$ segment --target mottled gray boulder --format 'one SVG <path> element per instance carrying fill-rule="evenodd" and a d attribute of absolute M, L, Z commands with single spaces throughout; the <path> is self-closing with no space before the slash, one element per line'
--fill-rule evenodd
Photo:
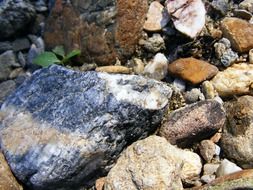
<path fill-rule="evenodd" d="M 27 27 L 36 17 L 36 13 L 34 7 L 26 0 L 3 0 L 5 1 L 0 1 L 0 29 L 1 27 L 0 34 L 0 39 L 2 39 L 10 37 L 17 34 L 17 33 L 22 32 L 27 29 Z"/>
<path fill-rule="evenodd" d="M 172 91 L 170 87 L 154 80 L 134 75 L 112 75 L 104 73 L 91 72 L 81 73 L 58 66 L 53 66 L 48 69 L 43 69 L 35 72 L 32 77 L 21 85 L 14 94 L 8 97 L 1 107 L 0 133 L 1 147 L 12 170 L 17 178 L 31 188 L 36 190 L 45 189 L 55 190 L 60 189 L 77 189 L 81 186 L 86 187 L 94 183 L 95 179 L 106 173 L 124 147 L 138 139 L 143 138 L 156 129 L 162 119 L 163 111 L 171 97 Z"/>

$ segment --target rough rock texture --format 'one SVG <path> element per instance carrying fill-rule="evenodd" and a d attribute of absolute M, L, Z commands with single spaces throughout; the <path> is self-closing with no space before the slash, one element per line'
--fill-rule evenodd
<path fill-rule="evenodd" d="M 235 172 L 237 172 L 243 170 L 234 163 L 226 159 L 225 159 L 219 164 L 221 165 L 217 168 L 216 175 L 218 177 L 224 176 Z"/>
<path fill-rule="evenodd" d="M 206 162 L 210 162 L 215 154 L 215 144 L 210 140 L 204 140 L 202 141 L 201 141 L 199 149 L 200 149 L 200 153 L 203 158 Z"/>
<path fill-rule="evenodd" d="M 201 101 L 199 102 L 174 111 L 169 114 L 166 119 L 163 123 L 161 129 L 160 127 L 159 135 L 165 137 L 171 144 L 175 144 L 181 147 L 188 147 L 194 143 L 209 137 L 219 130 L 224 124 L 226 118 L 225 113 L 222 106 L 217 101 L 213 100 L 209 100 L 205 101 Z"/>
<path fill-rule="evenodd" d="M 87 186 L 92 185 L 100 175 L 105 175 L 113 162 L 126 145 L 140 138 L 146 137 L 149 133 L 154 131 L 161 121 L 164 109 L 167 104 L 172 93 L 171 88 L 161 83 L 135 75 L 110 75 L 105 73 L 89 72 L 83 73 L 77 72 L 55 65 L 49 68 L 36 71 L 33 76 L 19 87 L 3 104 L 1 109 L 0 138 L 1 147 L 12 170 L 19 179 L 31 188 L 38 190 L 43 189 L 55 190 L 60 189 L 75 189 L 82 185 Z"/>
<path fill-rule="evenodd" d="M 1 27 L 0 34 L 0 39 L 11 37 L 18 34 L 26 29 L 29 25 L 36 17 L 36 15 L 34 7 L 26 0 L 3 0 L 5 1 L 0 1 L 0 29 Z"/>
<path fill-rule="evenodd" d="M 171 74 L 177 77 L 179 77 L 193 84 L 197 84 L 203 82 L 204 80 L 212 78 L 214 75 L 218 73 L 218 68 L 204 61 L 193 58 L 181 58 L 168 65 L 168 69 Z"/>
<path fill-rule="evenodd" d="M 172 18 L 173 21 L 176 29 L 186 35 L 192 38 L 196 37 L 201 31 L 205 24 L 205 16 L 206 12 L 205 7 L 202 1 L 200 0 L 167 0 L 167 9 Z"/>
<path fill-rule="evenodd" d="M 16 85 L 15 81 L 11 80 L 6 80 L 8 81 L 5 81 L 1 83 L 0 84 L 0 108 L 5 98 L 12 93 L 15 89 L 17 85 Z"/>
<path fill-rule="evenodd" d="M 253 25 L 242 19 L 236 18 L 226 18 L 222 21 L 221 26 L 221 28 L 223 32 L 223 36 L 230 40 L 232 47 L 237 51 L 242 52 L 246 52 L 253 48 L 253 34 L 252 36 L 253 30 Z"/>
<path fill-rule="evenodd" d="M 121 66 L 103 66 L 101 67 L 96 68 L 96 71 L 99 72 L 115 73 L 128 74 L 132 71 L 127 67 Z"/>
<path fill-rule="evenodd" d="M 239 64 L 235 64 L 223 71 L 218 73 L 211 81 L 215 89 L 218 93 L 219 95 L 224 97 L 227 96 L 239 95 L 248 94 L 252 94 L 253 85 L 252 87 L 253 79 L 253 65 L 251 64 L 241 63 Z"/>
<path fill-rule="evenodd" d="M 5 159 L 3 154 L 0 151 L 0 189 L 3 190 L 21 190 L 23 189 L 18 183 L 12 173 Z"/>
<path fill-rule="evenodd" d="M 106 179 L 105 186 L 105 190 L 134 190 L 141 189 L 145 190 L 158 189 L 183 189 L 182 184 L 180 178 L 183 179 L 190 178 L 198 175 L 201 171 L 202 166 L 200 157 L 196 154 L 189 151 L 180 149 L 172 145 L 166 141 L 166 139 L 156 136 L 151 136 L 143 140 L 136 142 L 130 146 L 126 149 L 118 160 L 115 166 L 111 170 L 108 175 Z"/>
<path fill-rule="evenodd" d="M 50 17 L 48 20 L 46 25 L 45 40 L 47 48 L 52 48 L 60 44 L 64 45 L 65 49 L 68 51 L 77 48 L 81 50 L 83 59 L 88 62 L 95 62 L 104 65 L 109 65 L 115 63 L 117 56 L 122 62 L 135 51 L 135 46 L 138 42 L 147 11 L 148 7 L 147 0 L 134 0 L 130 1 L 120 0 L 90 1 L 71 0 L 72 3 L 68 2 L 64 3 L 64 0 L 57 0 Z"/>
<path fill-rule="evenodd" d="M 211 182 L 211 183 L 201 187 L 193 188 L 191 189 L 194 190 L 233 190 L 244 190 L 248 189 L 248 190 L 252 189 L 253 185 L 253 171 L 252 169 L 250 170 L 245 170 L 238 172 L 225 176 L 218 178 Z"/>
<path fill-rule="evenodd" d="M 158 80 L 161 80 L 165 78 L 168 72 L 168 61 L 164 54 L 160 53 L 157 53 L 151 61 L 145 66 L 144 71 L 144 75 L 149 76 L 147 77 L 151 78 Z"/>
<path fill-rule="evenodd" d="M 169 21 L 169 17 L 168 13 L 163 5 L 161 5 L 158 1 L 154 1 L 150 4 L 149 9 L 147 15 L 147 19 L 144 24 L 143 28 L 148 31 L 159 31 L 164 27 L 166 26 Z"/>
<path fill-rule="evenodd" d="M 231 160 L 235 160 L 238 165 L 244 168 L 252 168 L 253 166 L 253 108 L 253 96 L 242 96 L 236 101 L 229 102 L 225 104 L 226 111 L 227 113 L 228 121 L 225 127 L 221 140 L 221 145 L 223 150 L 227 157 L 231 159 Z"/>
<path fill-rule="evenodd" d="M 11 73 L 13 69 L 13 68 L 21 66 L 17 63 L 16 58 L 14 52 L 11 50 L 5 52 L 0 55 L 0 81 L 2 81 L 8 79 L 8 78 Z"/>

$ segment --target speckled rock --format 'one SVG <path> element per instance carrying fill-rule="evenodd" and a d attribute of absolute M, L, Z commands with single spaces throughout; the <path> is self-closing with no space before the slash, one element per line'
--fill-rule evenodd
<path fill-rule="evenodd" d="M 194 0 L 190 1 L 184 0 L 176 0 L 172 1 L 168 0 L 167 3 L 167 9 L 169 13 L 172 17 L 173 22 L 176 29 L 186 35 L 192 38 L 196 37 L 201 31 L 205 24 L 205 16 L 206 12 L 205 7 L 202 1 L 200 0 Z"/>
<path fill-rule="evenodd" d="M 214 143 L 210 140 L 205 140 L 201 141 L 199 149 L 200 149 L 200 153 L 202 157 L 203 157 L 206 162 L 210 162 L 215 154 L 215 150 L 216 148 Z"/>
<path fill-rule="evenodd" d="M 226 126 L 224 127 L 223 134 L 221 140 L 221 147 L 225 154 L 228 159 L 235 160 L 237 164 L 241 167 L 246 168 L 253 168 L 253 146 L 252 148 L 253 140 L 253 101 L 253 96 L 243 96 L 234 101 L 225 103 L 225 106 L 228 120 Z"/>
<path fill-rule="evenodd" d="M 252 94 L 252 90 L 253 88 L 252 84 L 253 78 L 253 65 L 251 64 L 242 63 L 238 64 L 235 64 L 225 70 L 218 73 L 211 81 L 212 84 L 219 95 L 219 96 L 223 97 L 236 95 L 251 94 Z"/>
<path fill-rule="evenodd" d="M 242 1 L 239 5 L 240 8 L 245 9 L 251 12 L 252 14 L 253 12 L 253 4 L 252 0 L 246 0 Z"/>
<path fill-rule="evenodd" d="M 206 101 L 201 101 L 197 103 L 181 108 L 170 113 L 166 118 L 161 127 L 159 131 L 159 135 L 165 137 L 171 144 L 175 144 L 181 147 L 188 147 L 194 143 L 204 139 L 211 136 L 220 129 L 224 125 L 226 117 L 225 118 L 225 113 L 222 106 L 217 101 L 213 100 L 208 100 Z"/>
<path fill-rule="evenodd" d="M 174 146 L 167 142 L 164 138 L 156 136 L 151 136 L 143 140 L 138 141 L 133 144 L 126 149 L 118 160 L 115 166 L 111 170 L 107 176 L 105 186 L 105 190 L 134 190 L 141 189 L 145 190 L 154 189 L 183 189 L 180 177 L 182 180 L 196 176 L 198 176 L 201 171 L 202 166 L 200 157 L 196 154 L 189 151 L 180 149 Z"/>
<path fill-rule="evenodd" d="M 1 147 L 10 166 L 16 177 L 30 188 L 35 189 L 61 190 L 78 189 L 82 186 L 87 187 L 94 184 L 98 177 L 106 174 L 119 154 L 125 146 L 140 138 L 146 137 L 149 133 L 154 132 L 161 121 L 165 107 L 168 103 L 172 92 L 171 88 L 161 83 L 140 76 L 99 73 L 92 71 L 83 73 L 67 69 L 53 64 L 50 68 L 38 70 L 10 96 L 6 99 L 1 108 L 0 131 Z"/>
<path fill-rule="evenodd" d="M 222 21 L 221 26 L 221 28 L 223 32 L 223 36 L 228 39 L 229 39 L 233 48 L 237 51 L 242 52 L 246 52 L 253 48 L 253 34 L 252 36 L 253 30 L 253 25 L 242 19 L 236 18 L 231 18 L 233 17 L 229 18 L 226 18 Z"/>
<path fill-rule="evenodd" d="M 0 189 L 3 190 L 23 190 L 22 186 L 19 185 L 19 184 L 13 175 L 5 159 L 3 154 L 0 151 Z"/>
<path fill-rule="evenodd" d="M 204 81 L 205 80 L 209 79 L 216 75 L 218 72 L 218 68 L 204 61 L 193 58 L 181 58 L 168 65 L 168 72 L 174 76 L 179 77 L 193 84 L 198 84 Z"/>
<path fill-rule="evenodd" d="M 11 50 L 5 52 L 0 55 L 0 81 L 4 81 L 4 80 L 8 79 L 8 78 L 11 73 L 13 68 L 21 66 L 17 63 L 16 58 L 16 57 L 13 51 Z"/>
<path fill-rule="evenodd" d="M 5 1 L 0 1 L 0 29 L 1 27 L 0 34 L 0 39 L 2 39 L 12 37 L 21 33 L 28 29 L 29 24 L 35 19 L 36 15 L 35 9 L 34 8 L 30 3 L 29 1 L 25 0 L 3 0 Z"/>
<path fill-rule="evenodd" d="M 16 85 L 15 81 L 11 80 L 6 80 L 8 81 L 5 81 L 1 83 L 0 84 L 0 108 L 5 98 L 9 95 L 15 90 L 16 86 Z"/>
<path fill-rule="evenodd" d="M 238 57 L 238 54 L 231 49 L 231 44 L 229 40 L 225 38 L 223 38 L 216 43 L 214 45 L 216 57 L 218 58 L 223 66 L 227 67 L 234 63 Z"/>
<path fill-rule="evenodd" d="M 147 39 L 146 40 L 142 39 L 139 41 L 139 45 L 143 47 L 143 48 L 149 52 L 154 53 L 156 53 L 165 49 L 166 49 L 165 46 L 165 42 L 161 35 L 157 33 L 154 33 L 152 36 Z"/>
<path fill-rule="evenodd" d="M 169 21 L 169 17 L 168 13 L 163 5 L 161 4 L 157 1 L 154 1 L 150 4 L 149 9 L 147 14 L 147 18 L 144 24 L 143 28 L 148 31 L 159 31 L 164 27 L 166 26 Z"/>
<path fill-rule="evenodd" d="M 253 64 L 253 50 L 252 48 L 249 52 L 249 64 Z"/>
<path fill-rule="evenodd" d="M 204 186 L 200 187 L 192 188 L 192 190 L 218 190 L 225 189 L 229 190 L 236 189 L 252 189 L 253 185 L 253 171 L 252 169 L 250 170 L 245 170 L 228 175 L 221 177 L 216 179 L 210 183 Z"/>
<path fill-rule="evenodd" d="M 60 44 L 64 45 L 67 52 L 75 48 L 80 49 L 82 53 L 82 59 L 87 62 L 95 62 L 100 65 L 113 65 L 118 57 L 123 63 L 131 55 L 132 55 L 138 42 L 143 26 L 148 8 L 147 0 L 135 0 L 131 1 L 119 0 L 89 1 L 71 0 L 73 1 L 64 2 L 64 0 L 57 0 L 49 18 L 46 23 L 46 27 L 44 36 L 45 38 L 46 47 L 50 49 Z"/>

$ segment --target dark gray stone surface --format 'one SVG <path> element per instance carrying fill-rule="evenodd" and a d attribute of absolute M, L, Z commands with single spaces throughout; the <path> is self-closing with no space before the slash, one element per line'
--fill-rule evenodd
<path fill-rule="evenodd" d="M 36 13 L 34 7 L 26 0 L 6 0 L 1 2 L 0 3 L 0 39 L 8 38 L 18 34 L 28 29 L 28 25 L 36 18 Z"/>
<path fill-rule="evenodd" d="M 113 75 L 91 71 L 83 73 L 74 71 L 58 66 L 53 66 L 48 69 L 43 69 L 35 72 L 30 79 L 23 83 L 2 105 L 0 115 L 0 145 L 12 170 L 17 178 L 32 189 L 67 190 L 77 189 L 81 186 L 87 187 L 93 184 L 98 177 L 106 174 L 124 147 L 138 139 L 146 137 L 149 133 L 154 132 L 161 121 L 164 110 L 168 103 L 172 93 L 171 88 L 161 82 L 134 75 Z"/>

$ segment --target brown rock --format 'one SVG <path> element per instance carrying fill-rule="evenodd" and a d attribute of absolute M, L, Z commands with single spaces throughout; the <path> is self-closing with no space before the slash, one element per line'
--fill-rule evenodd
<path fill-rule="evenodd" d="M 221 26 L 221 28 L 223 32 L 223 36 L 230 40 L 232 47 L 237 51 L 242 52 L 246 52 L 253 48 L 253 25 L 244 20 L 237 18 L 226 18 L 222 21 Z"/>
<path fill-rule="evenodd" d="M 199 102 L 174 111 L 169 114 L 163 124 L 159 131 L 159 135 L 165 137 L 171 144 L 175 144 L 181 147 L 188 147 L 194 143 L 204 139 L 211 136 L 221 128 L 224 124 L 226 118 L 225 113 L 221 105 L 217 101 L 213 100 L 208 100 L 206 101 L 201 101 Z"/>
<path fill-rule="evenodd" d="M 135 0 L 129 1 L 117 0 L 95 1 L 86 1 L 74 0 L 67 3 L 63 3 L 63 0 L 57 0 L 50 16 L 46 24 L 45 34 L 44 34 L 46 46 L 48 48 L 52 48 L 58 45 L 63 45 L 67 51 L 74 49 L 81 49 L 83 60 L 87 62 L 95 62 L 101 65 L 109 65 L 114 63 L 117 57 L 122 61 L 124 61 L 135 51 L 135 46 L 138 42 L 147 11 L 148 5 L 147 0 Z"/>
<path fill-rule="evenodd" d="M 220 97 L 227 97 L 237 95 L 253 94 L 253 88 L 252 84 L 253 78 L 253 65 L 251 64 L 242 63 L 238 64 L 234 64 L 230 67 L 225 70 L 218 73 L 211 81 L 212 84 L 216 92 L 217 91 Z"/>
<path fill-rule="evenodd" d="M 0 190 L 21 190 L 23 189 L 18 183 L 12 173 L 2 153 L 0 151 Z"/>
<path fill-rule="evenodd" d="M 96 180 L 96 185 L 95 183 L 96 190 L 103 190 L 104 184 L 106 179 L 107 178 L 104 177 L 100 178 Z"/>
<path fill-rule="evenodd" d="M 123 66 L 104 66 L 100 67 L 97 67 L 96 70 L 97 72 L 101 72 L 114 73 L 128 74 L 132 71 L 128 68 Z"/>
<path fill-rule="evenodd" d="M 153 1 L 150 5 L 147 15 L 147 19 L 144 24 L 144 29 L 148 31 L 159 31 L 165 26 L 166 26 L 169 21 L 169 17 L 168 13 L 164 7 L 165 6 L 161 5 L 158 1 Z"/>
<path fill-rule="evenodd" d="M 221 141 L 221 147 L 225 154 L 227 159 L 235 160 L 237 164 L 241 167 L 246 168 L 253 168 L 253 134 L 253 96 L 243 96 L 234 101 L 232 101 L 225 103 L 225 107 L 227 115 L 227 121 L 226 125 L 223 130 Z"/>
<path fill-rule="evenodd" d="M 249 170 L 245 170 L 237 172 L 232 174 L 217 178 L 209 184 L 205 185 L 201 187 L 194 188 L 191 190 L 219 190 L 217 189 L 223 190 L 228 189 L 226 190 L 245 189 L 252 189 L 253 185 L 253 169 Z"/>
<path fill-rule="evenodd" d="M 208 63 L 204 61 L 193 58 L 183 58 L 179 59 L 170 64 L 169 63 L 168 69 L 171 74 L 177 77 L 179 77 L 193 84 L 197 84 L 203 82 L 204 80 L 212 78 L 212 77 L 218 73 L 218 69 L 215 66 Z"/>

